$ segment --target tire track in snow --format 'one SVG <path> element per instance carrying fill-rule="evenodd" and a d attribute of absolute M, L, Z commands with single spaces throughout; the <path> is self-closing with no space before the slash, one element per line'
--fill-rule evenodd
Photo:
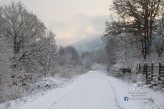
<path fill-rule="evenodd" d="M 56 104 L 56 102 L 58 102 L 59 101 L 67 95 L 73 91 L 71 90 L 73 90 L 79 85 L 77 84 L 72 88 L 59 98 L 52 103 L 47 109 L 51 109 L 52 106 Z"/>
<path fill-rule="evenodd" d="M 66 96 L 74 90 L 79 84 L 79 82 L 85 80 L 83 79 L 81 80 L 79 80 L 75 83 L 78 83 L 73 87 L 60 97 L 51 104 L 47 109 L 51 109 L 53 105 L 54 105 Z"/>
<path fill-rule="evenodd" d="M 74 87 L 73 87 L 68 91 L 60 97 L 58 99 L 54 100 L 55 101 L 51 104 L 50 105 L 47 109 L 51 109 L 53 106 L 54 105 L 62 99 L 69 94 L 75 89 L 79 86 L 79 81 L 80 81 L 85 80 L 83 79 L 81 80 L 80 79 Z M 112 89 L 112 90 L 114 97 L 114 98 L 116 105 L 119 109 L 123 109 L 119 104 L 119 103 L 117 99 L 117 95 L 113 86 L 110 81 L 107 77 L 104 78 L 106 78 L 109 85 Z"/>
<path fill-rule="evenodd" d="M 118 109 L 123 109 L 120 105 L 118 101 L 117 96 L 115 89 L 108 78 L 106 78 L 109 84 L 112 89 L 113 93 L 115 97 L 116 106 L 120 108 Z"/>

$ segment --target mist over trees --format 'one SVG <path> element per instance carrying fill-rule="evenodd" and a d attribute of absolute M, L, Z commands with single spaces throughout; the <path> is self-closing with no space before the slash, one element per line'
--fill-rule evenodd
<path fill-rule="evenodd" d="M 133 68 L 137 63 L 146 61 L 149 62 L 163 60 L 164 42 L 164 14 L 163 7 L 164 5 L 162 0 L 114 0 L 111 9 L 113 13 L 112 20 L 106 22 L 106 29 L 105 33 L 101 38 L 105 43 L 105 47 L 100 40 L 94 39 L 94 41 L 90 41 L 85 44 L 87 49 L 84 53 L 83 50 L 76 50 L 81 48 L 81 46 L 76 47 L 72 46 L 67 46 L 63 47 L 56 44 L 55 35 L 52 31 L 47 29 L 43 22 L 34 14 L 28 11 L 21 2 L 16 3 L 12 2 L 12 3 L 8 5 L 0 6 L 0 103 L 22 97 L 24 95 L 21 93 L 26 93 L 31 85 L 41 78 L 50 77 L 54 77 L 59 76 L 63 78 L 71 78 L 88 70 L 97 69 L 97 68 L 101 69 L 106 65 L 109 71 L 110 67 L 119 63 L 123 64 L 124 68 Z M 96 43 L 96 41 L 100 41 L 100 42 Z"/>
<path fill-rule="evenodd" d="M 79 61 L 80 57 L 76 50 L 73 46 L 69 46 L 65 47 L 60 46 L 58 52 L 58 63 L 61 65 L 79 65 L 80 61 L 80 59 Z"/>
<path fill-rule="evenodd" d="M 107 58 L 107 54 L 104 48 L 101 48 L 96 50 L 84 52 L 81 54 L 81 63 L 85 68 L 90 69 L 91 69 L 92 65 L 96 63 L 97 64 L 107 65 L 108 61 Z"/>

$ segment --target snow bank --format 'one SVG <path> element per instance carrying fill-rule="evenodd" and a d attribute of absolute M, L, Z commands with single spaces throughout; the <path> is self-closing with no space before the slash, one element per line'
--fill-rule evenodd
<path fill-rule="evenodd" d="M 113 77 L 109 77 L 109 80 L 112 84 L 114 90 L 117 96 L 117 101 L 118 99 L 119 104 L 122 108 L 123 109 L 164 109 L 164 93 L 163 93 L 159 91 L 154 91 L 149 88 L 145 86 L 142 87 L 138 86 L 137 87 L 135 85 L 137 84 L 135 83 L 131 83 L 123 81 Z M 126 95 L 129 99 L 129 101 L 124 101 L 124 97 L 126 97 Z M 142 95 L 138 94 L 140 93 L 144 94 Z M 134 90 L 135 87 L 137 88 Z"/>
<path fill-rule="evenodd" d="M 45 78 L 40 79 L 34 84 L 32 84 L 27 92 L 29 94 L 34 94 L 38 92 L 45 91 L 48 89 L 50 89 L 60 87 L 63 85 L 66 80 L 67 79 L 65 79 L 58 77 L 54 78 L 56 77 L 47 77 Z"/>
<path fill-rule="evenodd" d="M 8 109 L 109 109 L 107 108 L 116 109 L 164 109 L 164 95 L 163 93 L 158 91 L 154 91 L 148 88 L 144 87 L 139 88 L 138 86 L 134 91 L 135 84 L 123 81 L 111 76 L 108 76 L 104 73 L 96 71 L 90 71 L 90 72 L 84 75 L 77 78 L 70 84 L 64 87 L 60 88 L 53 89 L 43 95 L 37 97 L 39 98 L 35 99 L 31 99 L 34 97 L 32 97 L 25 102 L 21 102 L 19 101 L 18 103 L 14 102 L 9 103 L 5 105 L 5 106 L 10 108 Z M 144 93 L 145 95 L 140 97 L 142 97 L 146 98 L 142 100 L 140 99 L 132 99 L 132 97 L 137 98 L 139 95 L 132 96 L 134 95 L 131 95 L 136 93 Z M 55 80 L 48 79 L 43 79 L 49 84 L 51 84 L 51 81 L 57 81 Z M 128 97 L 129 99 L 128 101 L 124 101 L 124 97 Z M 0 109 L 6 109 L 2 107 L 3 105 L 0 105 Z M 43 84 L 43 86 L 47 85 L 48 84 Z"/>
<path fill-rule="evenodd" d="M 68 84 L 69 83 L 73 81 L 70 79 L 66 79 L 59 77 L 45 77 L 47 78 L 42 78 L 38 80 L 35 84 L 31 84 L 31 86 L 30 86 L 28 91 L 24 92 L 24 95 L 25 97 L 11 101 L 1 104 L 0 105 L 0 109 L 22 109 L 20 108 L 28 102 L 29 103 L 30 103 L 41 97 L 43 97 L 52 91 L 52 90 L 61 88 Z M 36 109 L 38 108 L 34 108 L 32 109 Z M 29 109 L 31 108 L 26 107 Z"/>

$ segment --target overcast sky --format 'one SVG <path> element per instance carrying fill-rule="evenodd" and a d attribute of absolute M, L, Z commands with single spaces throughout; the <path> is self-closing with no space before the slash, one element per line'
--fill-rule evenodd
<path fill-rule="evenodd" d="M 58 44 L 66 45 L 71 44 L 85 38 L 97 36 L 102 35 L 105 29 L 105 21 L 109 19 L 109 7 L 111 3 L 112 0 L 0 0 L 1 5 L 10 3 L 12 1 L 22 1 L 22 2 L 27 9 L 37 15 L 39 19 L 44 22 L 47 27 L 47 28 L 51 28 L 52 31 L 57 35 L 56 38 Z"/>

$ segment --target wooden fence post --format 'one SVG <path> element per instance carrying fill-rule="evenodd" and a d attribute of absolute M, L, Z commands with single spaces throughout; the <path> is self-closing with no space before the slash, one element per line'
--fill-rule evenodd
<path fill-rule="evenodd" d="M 154 78 L 153 80 L 154 74 L 154 64 L 152 62 L 151 67 L 151 82 L 150 83 L 152 88 L 154 84 Z M 152 85 L 152 83 L 153 83 L 153 84 Z"/>
<path fill-rule="evenodd" d="M 143 72 L 143 76 L 145 72 L 145 63 L 144 61 Z"/>
<path fill-rule="evenodd" d="M 0 73 L 0 87 L 1 87 L 2 82 L 2 78 Z M 1 90 L 2 89 L 0 89 L 0 90 Z"/>
<path fill-rule="evenodd" d="M 146 78 L 146 84 L 148 84 L 148 65 L 147 61 L 145 66 Z"/>
<path fill-rule="evenodd" d="M 139 62 L 139 74 L 141 71 L 141 66 Z"/>
<path fill-rule="evenodd" d="M 164 92 L 164 65 L 163 67 L 161 61 L 160 63 L 160 67 L 159 70 L 160 68 L 159 73 L 159 84 Z"/>
<path fill-rule="evenodd" d="M 159 70 L 158 81 L 158 85 L 160 88 L 161 84 L 161 77 L 160 79 L 161 71 L 161 61 L 159 61 Z"/>
<path fill-rule="evenodd" d="M 159 72 L 158 83 L 160 80 L 161 68 L 161 61 L 159 61 Z"/>
<path fill-rule="evenodd" d="M 151 81 L 153 81 L 153 77 L 154 69 L 154 64 L 152 62 L 151 67 Z"/>

